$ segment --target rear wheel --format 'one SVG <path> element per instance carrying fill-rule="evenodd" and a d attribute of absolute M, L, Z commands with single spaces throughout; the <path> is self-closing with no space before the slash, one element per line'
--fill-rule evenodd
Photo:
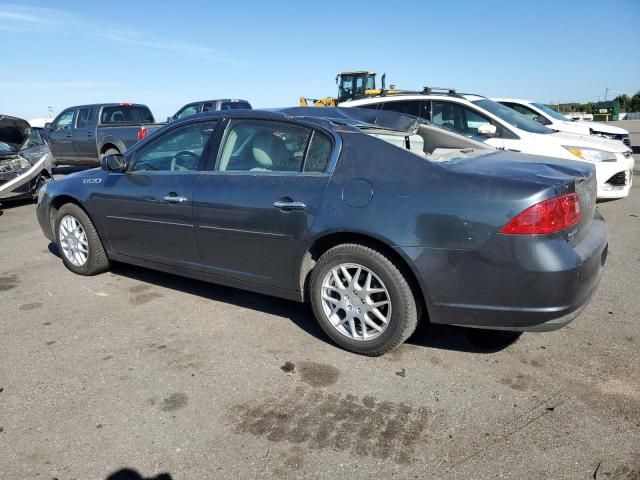
<path fill-rule="evenodd" d="M 96 230 L 88 215 L 78 206 L 74 204 L 66 204 L 57 211 L 55 223 L 55 231 L 58 248 L 66 267 L 75 273 L 82 275 L 94 275 L 108 270 L 110 263 Z"/>
<path fill-rule="evenodd" d="M 119 150 L 115 148 L 109 148 L 103 152 L 101 156 L 101 158 L 111 155 L 116 155 L 120 154 Z"/>
<path fill-rule="evenodd" d="M 418 307 L 409 283 L 398 267 L 383 253 L 360 244 L 345 244 L 334 247 L 321 256 L 313 270 L 310 283 L 312 308 L 316 317 L 323 330 L 340 346 L 356 353 L 373 356 L 381 355 L 404 342 L 415 330 L 418 318 Z"/>

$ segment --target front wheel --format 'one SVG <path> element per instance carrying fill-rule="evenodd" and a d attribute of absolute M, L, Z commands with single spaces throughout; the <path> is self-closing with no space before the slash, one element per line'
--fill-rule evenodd
<path fill-rule="evenodd" d="M 403 343 L 416 329 L 418 318 L 418 306 L 412 290 L 407 280 L 396 264 L 383 253 L 360 244 L 345 244 L 334 247 L 322 255 L 313 270 L 310 284 L 312 306 L 316 317 L 323 330 L 340 346 L 356 353 L 373 356 L 381 355 Z"/>
<path fill-rule="evenodd" d="M 110 263 L 94 225 L 86 213 L 76 204 L 66 204 L 59 209 L 56 215 L 55 230 L 57 245 L 65 265 L 69 270 L 81 275 L 94 275 L 108 270 Z"/>

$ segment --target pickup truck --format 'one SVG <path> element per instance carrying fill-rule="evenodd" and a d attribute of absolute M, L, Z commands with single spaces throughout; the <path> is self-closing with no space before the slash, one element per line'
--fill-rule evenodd
<path fill-rule="evenodd" d="M 216 100 L 208 100 L 193 102 L 185 105 L 181 108 L 172 116 L 167 118 L 167 123 L 184 118 L 188 116 L 203 112 L 226 110 L 235 110 L 239 109 L 246 110 L 251 110 L 252 106 L 248 101 L 240 99 L 218 99 Z"/>
<path fill-rule="evenodd" d="M 106 155 L 121 154 L 128 148 L 151 132 L 163 126 L 156 123 L 152 114 L 148 107 L 144 105 L 125 103 L 110 103 L 76 106 L 67 108 L 56 117 L 53 122 L 45 126 L 48 133 L 48 140 L 55 164 L 75 164 L 98 166 L 101 157 Z"/>

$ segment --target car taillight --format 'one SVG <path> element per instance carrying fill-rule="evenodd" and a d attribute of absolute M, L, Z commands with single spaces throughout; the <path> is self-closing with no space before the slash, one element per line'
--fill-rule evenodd
<path fill-rule="evenodd" d="M 146 128 L 142 127 L 138 130 L 137 135 L 137 137 L 138 141 L 143 139 L 144 138 L 148 135 L 148 132 Z"/>
<path fill-rule="evenodd" d="M 549 199 L 532 206 L 522 212 L 508 222 L 505 226 L 501 228 L 500 233 L 507 234 L 548 234 L 558 232 L 577 224 L 580 220 L 580 213 L 579 196 L 575 193 L 565 195 Z"/>

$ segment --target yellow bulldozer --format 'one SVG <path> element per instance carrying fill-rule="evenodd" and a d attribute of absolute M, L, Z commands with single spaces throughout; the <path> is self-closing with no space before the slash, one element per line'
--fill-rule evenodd
<path fill-rule="evenodd" d="M 392 93 L 396 90 L 385 90 L 385 74 L 381 76 L 382 89 L 376 89 L 376 73 L 367 71 L 350 71 L 339 73 L 336 77 L 336 83 L 338 86 L 338 96 L 315 99 L 304 97 L 300 97 L 300 106 L 304 107 L 309 106 L 333 107 L 342 102 L 370 96 L 375 96 L 383 93 Z"/>

